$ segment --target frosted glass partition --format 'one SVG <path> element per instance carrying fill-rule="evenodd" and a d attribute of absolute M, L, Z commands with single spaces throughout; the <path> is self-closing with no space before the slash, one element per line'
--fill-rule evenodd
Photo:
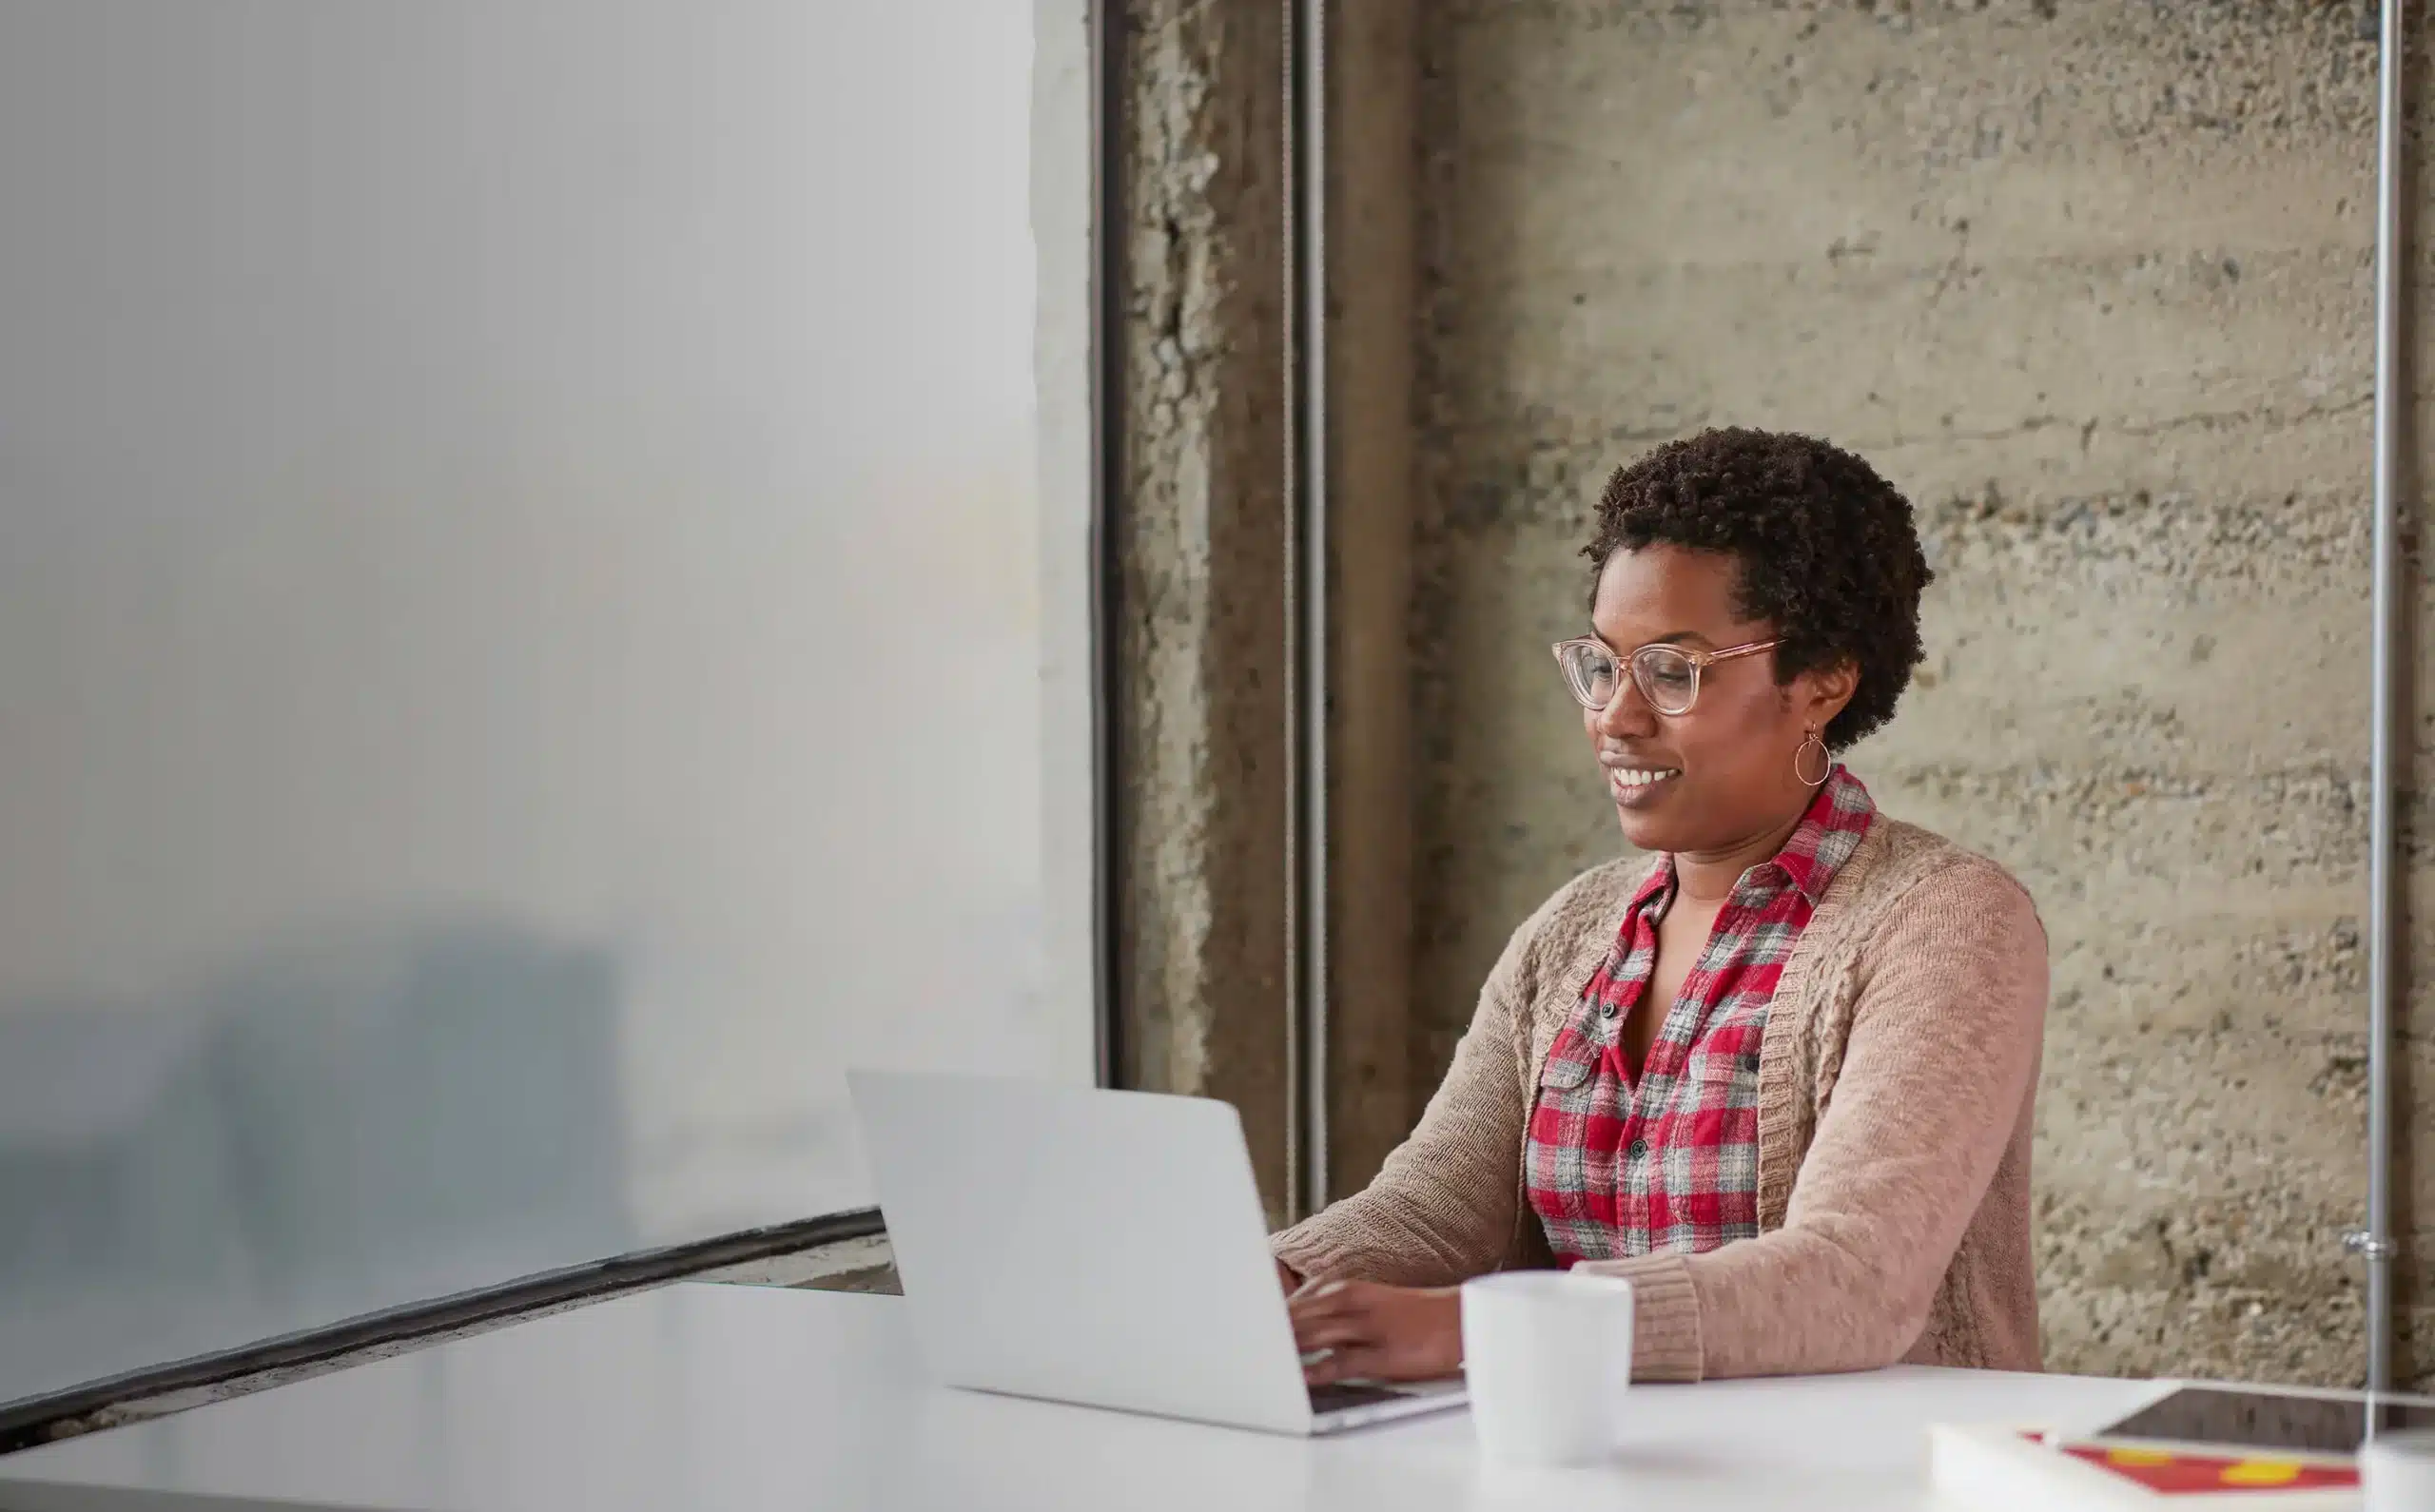
<path fill-rule="evenodd" d="M 1030 9 L 1002 0 L 0 0 L 0 1402 L 575 1262 L 865 1204 L 869 1192 L 843 1104 L 842 1068 L 862 1060 L 1090 1076 L 1089 1005 L 1042 992 L 1040 622 L 1029 172 Z"/>

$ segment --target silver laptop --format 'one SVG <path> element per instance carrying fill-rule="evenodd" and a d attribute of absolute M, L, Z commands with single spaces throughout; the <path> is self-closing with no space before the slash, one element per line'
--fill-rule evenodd
<path fill-rule="evenodd" d="M 1461 1405 L 1460 1382 L 1307 1387 L 1272 1259 L 1242 1129 L 1233 1107 L 1212 1100 L 947 1075 L 854 1072 L 847 1077 L 918 1345 L 933 1376 L 951 1386 L 1295 1434 L 1319 1434 Z"/>

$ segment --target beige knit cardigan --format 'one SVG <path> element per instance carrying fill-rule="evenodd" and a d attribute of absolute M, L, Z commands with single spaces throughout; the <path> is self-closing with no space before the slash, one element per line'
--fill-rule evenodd
<path fill-rule="evenodd" d="M 1669 1252 L 1584 1265 L 1635 1285 L 1634 1375 L 1650 1380 L 1855 1370 L 1902 1362 L 2035 1370 L 2041 1361 L 2030 1235 L 2031 1136 L 2048 982 L 2046 937 L 2029 896 L 1999 866 L 1881 813 L 1825 891 L 1781 975 L 1763 1036 L 1759 1088 L 1759 1234 L 1696 1256 Z M 1274 1237 L 1274 1253 L 1300 1274 L 1439 1287 L 1494 1270 L 1553 1263 L 1522 1189 L 1523 1134 L 1545 1056 L 1612 942 L 1649 863 L 1625 858 L 1577 877 L 1516 931 L 1484 986 L 1473 1020 L 1418 1125 L 1366 1189 Z"/>

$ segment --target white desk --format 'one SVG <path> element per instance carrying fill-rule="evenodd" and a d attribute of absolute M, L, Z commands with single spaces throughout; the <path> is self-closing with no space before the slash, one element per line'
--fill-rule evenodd
<path fill-rule="evenodd" d="M 1314 1442 L 925 1387 L 895 1298 L 696 1284 L 644 1293 L 138 1425 L 0 1458 L 0 1508 L 11 1512 L 122 1512 L 263 1505 L 454 1512 L 710 1512 L 892 1509 L 1291 1509 L 1613 1508 L 1640 1512 L 1790 1507 L 1890 1512 L 1925 1505 L 1923 1425 L 1933 1420 L 2088 1420 L 2136 1406 L 2158 1392 L 2153 1384 L 1911 1368 L 1860 1376 L 1634 1388 L 1628 1451 L 1614 1469 L 1539 1480 L 1497 1479 L 1477 1466 L 1468 1415 L 1458 1411 Z"/>

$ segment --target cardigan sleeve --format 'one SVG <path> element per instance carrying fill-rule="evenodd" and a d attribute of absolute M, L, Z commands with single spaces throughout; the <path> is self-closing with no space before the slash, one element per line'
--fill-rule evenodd
<path fill-rule="evenodd" d="M 1510 1245 L 1517 1216 L 1519 1162 L 1525 1112 L 1520 1082 L 1518 1036 L 1527 1030 L 1534 940 L 1553 908 L 1553 901 L 1515 932 L 1483 987 L 1475 1012 L 1447 1072 L 1412 1134 L 1392 1153 L 1368 1187 L 1272 1238 L 1272 1252 L 1300 1275 L 1371 1280 L 1408 1286 L 1446 1286 L 1499 1268 Z"/>

